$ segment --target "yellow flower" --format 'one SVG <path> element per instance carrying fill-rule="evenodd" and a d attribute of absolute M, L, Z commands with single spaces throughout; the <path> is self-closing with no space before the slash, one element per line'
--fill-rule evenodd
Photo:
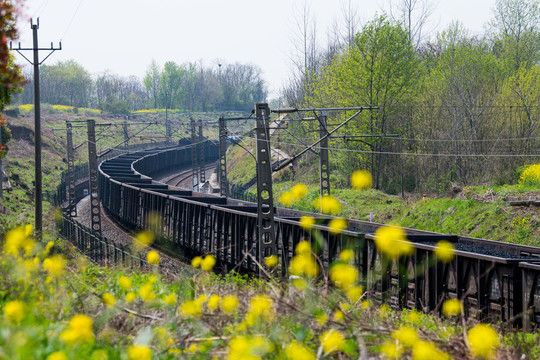
<path fill-rule="evenodd" d="M 334 320 L 339 321 L 343 321 L 345 318 L 345 316 L 343 312 L 339 310 L 337 310 L 334 314 L 333 316 Z"/>
<path fill-rule="evenodd" d="M 455 248 L 453 244 L 445 240 L 440 240 L 442 241 L 437 242 L 435 250 L 436 255 L 439 260 L 445 263 L 447 263 L 453 260 L 454 256 Z"/>
<path fill-rule="evenodd" d="M 48 254 L 50 250 L 54 245 L 54 242 L 53 241 L 49 241 L 46 245 L 44 252 L 46 254 Z"/>
<path fill-rule="evenodd" d="M 60 337 L 61 340 L 68 344 L 73 344 L 87 342 L 94 342 L 94 336 L 92 328 L 93 324 L 93 319 L 83 314 L 79 314 L 71 318 L 68 329 L 61 332 Z"/>
<path fill-rule="evenodd" d="M 449 358 L 448 354 L 441 351 L 434 345 L 430 342 L 426 341 L 417 341 L 414 345 L 412 349 L 412 360 L 430 360 L 439 359 L 443 360 Z"/>
<path fill-rule="evenodd" d="M 302 278 L 296 277 L 292 279 L 292 285 L 296 290 L 301 291 L 305 291 L 309 286 L 308 282 L 304 279 Z"/>
<path fill-rule="evenodd" d="M 354 260 L 355 256 L 355 252 L 351 249 L 344 249 L 340 254 L 339 256 L 339 260 L 347 262 Z"/>
<path fill-rule="evenodd" d="M 107 292 L 102 295 L 102 300 L 106 306 L 111 307 L 113 307 L 116 301 L 116 299 L 114 295 L 110 293 Z"/>
<path fill-rule="evenodd" d="M 372 181 L 372 176 L 368 171 L 362 170 L 358 170 L 353 172 L 350 178 L 351 186 L 356 189 L 365 189 L 371 187 L 372 185 L 373 179 Z"/>
<path fill-rule="evenodd" d="M 135 237 L 134 245 L 137 250 L 140 250 L 148 246 L 153 242 L 155 237 L 153 232 L 149 230 L 143 230 L 142 232 L 138 233 Z"/>
<path fill-rule="evenodd" d="M 21 321 L 23 319 L 24 315 L 25 305 L 22 301 L 15 300 L 5 304 L 3 311 L 4 315 L 8 321 L 17 322 Z"/>
<path fill-rule="evenodd" d="M 297 255 L 310 254 L 311 252 L 311 247 L 308 241 L 302 241 L 297 244 L 295 251 Z"/>
<path fill-rule="evenodd" d="M 153 284 L 158 280 L 155 274 L 150 275 L 148 278 L 148 282 L 152 284 Z"/>
<path fill-rule="evenodd" d="M 305 276 L 311 278 L 318 276 L 319 268 L 315 259 L 314 256 L 310 254 L 301 254 L 294 256 L 289 265 L 289 273 L 292 275 L 301 276 Z"/>
<path fill-rule="evenodd" d="M 489 359 L 494 358 L 496 350 L 499 345 L 499 341 L 497 332 L 489 325 L 483 324 L 479 324 L 474 327 L 468 331 L 468 338 L 469 346 L 472 352 L 475 357 L 481 357 Z"/>
<path fill-rule="evenodd" d="M 460 300 L 456 299 L 447 299 L 443 304 L 442 309 L 442 313 L 447 316 L 460 315 L 461 315 L 463 310 L 463 306 Z"/>
<path fill-rule="evenodd" d="M 136 298 L 136 294 L 132 292 L 128 292 L 125 297 L 125 300 L 127 304 L 129 304 L 135 300 Z"/>
<path fill-rule="evenodd" d="M 401 356 L 403 352 L 403 348 L 399 346 L 397 346 L 395 342 L 385 341 L 381 346 L 380 352 L 388 358 L 393 359 L 400 359 Z"/>
<path fill-rule="evenodd" d="M 296 184 L 291 190 L 291 194 L 293 199 L 297 200 L 303 198 L 307 193 L 307 187 L 303 184 Z"/>
<path fill-rule="evenodd" d="M 219 306 L 221 301 L 221 297 L 219 295 L 215 294 L 211 295 L 207 303 L 207 306 L 208 310 L 212 312 L 218 309 Z"/>
<path fill-rule="evenodd" d="M 415 329 L 410 327 L 404 326 L 394 331 L 390 335 L 395 339 L 405 348 L 413 348 L 414 344 L 420 340 L 418 335 Z"/>
<path fill-rule="evenodd" d="M 342 349 L 345 343 L 345 339 L 343 335 L 340 331 L 331 329 L 327 331 L 320 336 L 320 340 L 322 345 L 324 354 L 328 354 Z"/>
<path fill-rule="evenodd" d="M 223 312 L 229 314 L 233 314 L 236 310 L 238 308 L 239 300 L 237 296 L 233 295 L 228 295 L 224 296 L 221 304 L 221 308 Z"/>
<path fill-rule="evenodd" d="M 343 289 L 347 289 L 356 283 L 358 279 L 359 274 L 357 268 L 352 265 L 348 264 L 339 263 L 334 265 L 330 268 L 329 275 L 331 280 L 339 287 Z"/>
<path fill-rule="evenodd" d="M 133 345 L 128 348 L 128 356 L 129 360 L 151 360 L 152 358 L 152 351 L 149 347 L 142 345 Z"/>
<path fill-rule="evenodd" d="M 295 341 L 285 346 L 285 352 L 287 359 L 292 360 L 315 360 L 316 358 L 315 354 L 308 348 L 306 346 Z"/>
<path fill-rule="evenodd" d="M 328 225 L 330 234 L 335 235 L 339 234 L 342 230 L 347 228 L 348 223 L 346 219 L 342 218 L 334 218 L 329 221 Z"/>
<path fill-rule="evenodd" d="M 68 360 L 68 359 L 67 355 L 64 352 L 60 351 L 56 351 L 58 352 L 54 352 L 47 356 L 46 360 Z"/>
<path fill-rule="evenodd" d="M 196 344 L 192 344 L 187 348 L 185 350 L 186 352 L 193 353 L 197 352 L 197 346 Z"/>
<path fill-rule="evenodd" d="M 278 263 L 278 257 L 275 255 L 270 255 L 272 256 L 265 257 L 264 262 L 266 267 L 271 268 L 277 265 Z"/>
<path fill-rule="evenodd" d="M 119 286 L 125 290 L 127 290 L 131 289 L 132 285 L 132 282 L 130 278 L 126 276 L 121 276 L 118 280 L 117 282 Z"/>
<path fill-rule="evenodd" d="M 414 249 L 411 243 L 407 241 L 404 229 L 393 226 L 382 226 L 377 229 L 375 233 L 375 244 L 379 252 L 385 255 L 391 259 L 396 259 L 403 255 L 409 255 L 413 253 Z"/>
<path fill-rule="evenodd" d="M 264 355 L 272 350 L 272 344 L 262 337 L 258 336 L 253 337 L 253 338 L 245 336 L 238 336 L 231 339 L 229 349 L 229 353 L 227 359 L 232 360 L 260 360 Z"/>
<path fill-rule="evenodd" d="M 152 250 L 147 253 L 147 259 L 148 263 L 153 264 L 158 264 L 161 262 L 159 254 L 155 251 Z"/>
<path fill-rule="evenodd" d="M 323 326 L 327 323 L 329 318 L 327 317 L 329 316 L 324 313 L 325 312 L 321 312 L 315 316 L 315 320 L 317 321 L 318 325 L 322 327 Z"/>
<path fill-rule="evenodd" d="M 304 230 L 309 231 L 315 223 L 316 222 L 315 218 L 314 218 L 310 216 L 302 216 L 300 219 L 300 225 Z"/>
<path fill-rule="evenodd" d="M 193 258 L 191 262 L 191 265 L 196 268 L 200 266 L 202 261 L 202 257 L 198 256 L 197 256 Z"/>
<path fill-rule="evenodd" d="M 198 316 L 202 314 L 202 303 L 199 301 L 195 300 L 191 300 L 183 303 L 182 303 L 178 309 L 178 312 L 184 317 L 194 317 Z"/>
<path fill-rule="evenodd" d="M 293 196 L 291 192 L 285 192 L 280 196 L 279 200 L 283 205 L 288 206 L 292 204 L 294 200 Z"/>
<path fill-rule="evenodd" d="M 171 293 L 168 295 L 163 299 L 166 304 L 171 305 L 175 305 L 177 302 L 177 296 L 173 293 Z"/>
<path fill-rule="evenodd" d="M 256 295 L 251 298 L 250 304 L 248 310 L 249 313 L 254 315 L 258 317 L 263 317 L 268 319 L 272 316 L 274 303 L 272 299 L 266 295 Z"/>
<path fill-rule="evenodd" d="M 55 255 L 51 257 L 44 259 L 43 263 L 43 267 L 51 277 L 59 277 L 63 274 L 65 266 L 66 266 L 66 260 L 60 255 Z"/>
<path fill-rule="evenodd" d="M 27 240 L 28 236 L 23 225 L 18 227 L 11 230 L 6 234 L 4 246 L 4 250 L 7 254 L 15 256 L 19 256 L 19 250 L 23 248 L 25 243 Z"/>
<path fill-rule="evenodd" d="M 153 284 L 151 283 L 145 283 L 139 290 L 139 296 L 146 302 L 152 301 L 155 297 L 155 293 L 153 291 Z"/>
<path fill-rule="evenodd" d="M 321 212 L 325 214 L 329 214 L 333 215 L 338 213 L 340 211 L 341 207 L 339 200 L 329 195 L 324 195 L 320 197 L 319 197 L 316 204 L 318 209 L 320 209 Z"/>
<path fill-rule="evenodd" d="M 346 290 L 346 294 L 350 301 L 353 302 L 353 303 L 359 301 L 362 296 L 363 292 L 363 288 L 360 286 L 351 286 Z"/>
<path fill-rule="evenodd" d="M 202 260 L 200 265 L 202 270 L 206 271 L 210 271 L 214 267 L 216 263 L 216 259 L 213 255 L 209 254 L 210 255 L 206 255 L 204 259 Z"/>

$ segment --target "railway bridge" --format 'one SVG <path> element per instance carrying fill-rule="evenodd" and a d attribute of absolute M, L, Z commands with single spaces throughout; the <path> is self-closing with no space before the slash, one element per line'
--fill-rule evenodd
<path fill-rule="evenodd" d="M 149 218 L 158 214 L 161 219 L 160 225 L 151 229 L 186 256 L 213 254 L 224 271 L 234 270 L 256 274 L 264 273 L 264 259 L 272 254 L 279 258 L 279 266 L 272 270 L 278 276 L 286 276 L 296 245 L 302 241 L 320 244 L 318 255 L 325 274 L 344 248 L 355 251 L 355 262 L 368 295 L 376 301 L 385 302 L 396 308 L 412 308 L 427 312 L 440 312 L 442 303 L 451 297 L 462 300 L 466 315 L 489 321 L 499 321 L 528 329 L 539 326 L 540 318 L 540 248 L 530 247 L 454 235 L 404 229 L 414 249 L 413 253 L 389 263 L 384 261 L 374 242 L 374 231 L 383 224 L 350 219 L 346 229 L 336 234 L 327 226 L 330 217 L 319 214 L 310 214 L 318 220 L 309 230 L 300 225 L 301 212 L 274 206 L 272 200 L 268 134 L 269 107 L 257 104 L 255 111 L 257 126 L 257 203 L 231 199 L 222 187 L 219 194 L 207 194 L 191 190 L 182 190 L 156 180 L 156 175 L 168 170 L 191 171 L 194 178 L 201 175 L 193 167 L 195 154 L 204 151 L 207 160 L 217 161 L 220 172 L 226 167 L 224 140 L 216 144 L 206 140 L 175 146 L 157 147 L 122 155 L 101 162 L 95 175 L 90 171 L 89 180 L 72 191 L 78 199 L 82 196 L 81 189 L 88 185 L 91 196 L 99 197 L 103 210 L 126 229 L 149 229 Z M 99 202 L 92 211 L 92 228 L 81 232 L 70 230 L 68 210 L 61 227 L 63 235 L 91 255 L 109 251 L 102 244 L 91 249 L 86 240 L 81 247 L 81 237 L 99 237 Z M 436 243 L 442 239 L 451 242 L 456 249 L 454 259 L 449 262 L 433 262 Z M 65 182 L 59 193 L 65 193 L 68 187 Z M 122 254 L 113 256 L 122 259 Z"/>

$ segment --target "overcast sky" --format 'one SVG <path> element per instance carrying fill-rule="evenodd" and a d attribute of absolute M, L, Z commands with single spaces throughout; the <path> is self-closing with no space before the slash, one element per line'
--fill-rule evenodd
<path fill-rule="evenodd" d="M 109 71 L 121 75 L 135 75 L 142 78 L 152 58 L 162 65 L 169 59 L 178 63 L 202 61 L 208 66 L 217 66 L 217 62 L 230 63 L 238 62 L 256 64 L 262 69 L 272 97 L 285 84 L 291 73 L 291 55 L 294 51 L 291 39 L 299 36 L 296 24 L 301 9 L 308 3 L 318 28 L 318 38 L 324 43 L 331 23 L 343 21 L 343 9 L 347 0 L 154 0 L 26 0 L 25 19 L 19 20 L 20 40 L 23 47 L 32 47 L 32 39 L 29 17 L 40 17 L 39 41 L 40 47 L 49 47 L 52 40 L 56 47 L 61 39 L 63 48 L 45 61 L 50 66 L 60 60 L 74 59 L 93 74 Z M 434 0 L 436 7 L 430 19 L 437 30 L 445 29 L 452 20 L 459 20 L 475 34 L 483 33 L 484 25 L 490 20 L 495 0 Z M 357 7 L 362 25 L 387 8 L 388 0 L 351 0 L 353 7 Z M 41 59 L 47 52 L 40 52 Z M 21 64 L 26 62 L 18 56 Z"/>

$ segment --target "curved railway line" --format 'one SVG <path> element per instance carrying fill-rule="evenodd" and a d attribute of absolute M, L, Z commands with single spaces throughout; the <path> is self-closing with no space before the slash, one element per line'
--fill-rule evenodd
<path fill-rule="evenodd" d="M 279 273 L 285 276 L 296 245 L 303 240 L 314 242 L 316 237 L 322 237 L 325 245 L 320 255 L 322 264 L 326 267 L 337 258 L 342 249 L 352 247 L 356 252 L 356 263 L 368 292 L 374 301 L 388 301 L 393 307 L 414 308 L 429 312 L 440 312 L 442 303 L 448 298 L 460 298 L 463 302 L 466 315 L 486 320 L 507 322 L 514 326 L 529 328 L 536 327 L 540 320 L 540 248 L 409 229 L 405 229 L 414 247 L 413 255 L 400 258 L 394 266 L 385 269 L 373 240 L 373 233 L 381 224 L 350 220 L 347 229 L 337 235 L 332 234 L 326 225 L 328 218 L 315 214 L 319 219 L 310 231 L 306 231 L 299 225 L 300 212 L 276 207 L 274 228 L 280 264 Z M 152 214 L 160 214 L 162 222 L 157 235 L 167 239 L 184 254 L 188 256 L 213 254 L 223 270 L 236 269 L 245 272 L 258 273 L 258 258 L 257 205 L 252 203 L 179 189 L 151 179 L 153 175 L 167 168 L 188 169 L 191 165 L 191 146 L 185 146 L 130 154 L 105 161 L 99 167 L 99 191 L 103 207 L 109 216 L 126 228 L 143 229 L 148 227 L 147 221 Z M 449 241 L 456 247 L 455 258 L 449 263 L 438 262 L 432 266 L 424 266 L 433 259 L 436 242 L 443 239 Z M 210 159 L 217 159 L 217 147 L 208 143 L 205 150 Z M 409 270 L 406 275 L 397 271 L 398 267 Z"/>

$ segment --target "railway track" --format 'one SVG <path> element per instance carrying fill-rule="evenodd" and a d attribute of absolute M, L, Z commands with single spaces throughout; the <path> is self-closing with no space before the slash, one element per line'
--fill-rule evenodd
<path fill-rule="evenodd" d="M 191 168 L 180 172 L 176 174 L 161 180 L 163 183 L 179 188 L 187 190 L 193 190 L 192 177 L 193 172 Z M 206 178 L 210 178 L 210 174 L 215 170 L 217 164 L 213 163 L 207 165 L 203 168 L 206 174 Z"/>

